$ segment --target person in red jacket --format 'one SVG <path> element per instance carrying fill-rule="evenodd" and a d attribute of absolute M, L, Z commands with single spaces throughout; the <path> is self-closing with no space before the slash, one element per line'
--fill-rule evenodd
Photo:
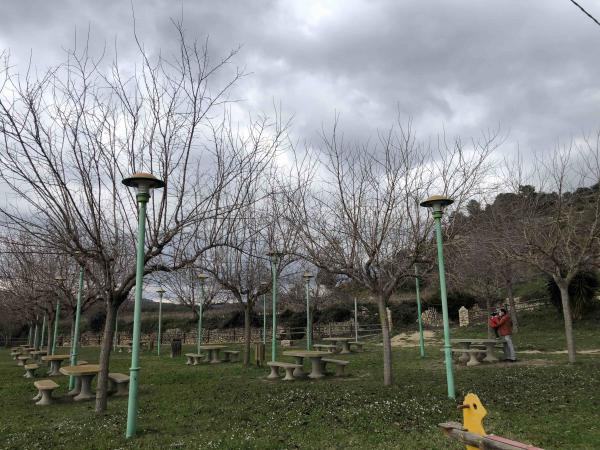
<path fill-rule="evenodd" d="M 512 340 L 512 333 L 513 329 L 511 317 L 510 316 L 505 308 L 501 308 L 498 315 L 499 319 L 497 321 L 497 330 L 500 335 L 504 339 L 504 344 L 505 361 L 515 362 L 517 360 L 514 346 Z"/>
<path fill-rule="evenodd" d="M 498 327 L 498 323 L 500 319 L 499 315 L 497 311 L 496 311 L 491 314 L 491 315 L 488 321 L 488 324 L 491 329 L 493 329 L 495 334 L 496 338 L 500 337 L 497 327 Z"/>

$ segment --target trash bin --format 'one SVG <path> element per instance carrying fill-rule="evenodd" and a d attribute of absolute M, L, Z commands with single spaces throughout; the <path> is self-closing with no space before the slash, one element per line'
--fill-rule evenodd
<path fill-rule="evenodd" d="M 182 339 L 178 338 L 175 338 L 171 340 L 171 358 L 181 356 L 182 350 Z"/>

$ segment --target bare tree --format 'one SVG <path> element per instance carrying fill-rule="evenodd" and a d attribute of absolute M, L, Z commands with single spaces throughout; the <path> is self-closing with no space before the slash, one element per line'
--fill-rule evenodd
<path fill-rule="evenodd" d="M 496 230 L 503 238 L 497 250 L 528 264 L 553 278 L 560 291 L 569 363 L 575 362 L 576 353 L 568 286 L 579 271 L 598 266 L 600 251 L 599 243 L 600 236 L 600 132 L 595 137 L 557 150 L 542 160 L 536 160 L 532 173 L 525 179 L 520 170 L 507 170 L 510 184 L 515 186 L 515 192 L 505 200 L 510 202 L 514 213 L 512 218 L 496 216 Z M 525 181 L 531 181 L 533 185 L 528 185 Z"/>
<path fill-rule="evenodd" d="M 434 152 L 417 142 L 410 126 L 394 128 L 380 136 L 376 144 L 353 145 L 345 143 L 338 131 L 336 122 L 331 132 L 323 135 L 321 168 L 327 175 L 314 178 L 315 171 L 306 160 L 299 161 L 296 172 L 290 175 L 296 184 L 287 188 L 289 204 L 287 210 L 291 222 L 298 227 L 303 247 L 302 255 L 316 266 L 332 273 L 344 274 L 373 293 L 377 300 L 383 341 L 384 385 L 392 385 L 392 352 L 386 307 L 391 295 L 404 278 L 414 278 L 413 264 L 423 259 L 434 249 L 431 238 L 432 221 L 418 204 L 430 193 L 443 193 L 456 199 L 459 209 L 478 186 L 486 172 L 486 159 L 496 144 L 496 134 L 467 147 L 457 140 L 451 144 L 440 138 L 438 150 Z"/>
<path fill-rule="evenodd" d="M 149 203 L 146 229 L 145 274 L 190 266 L 202 253 L 220 243 L 228 216 L 244 202 L 245 189 L 240 189 L 272 155 L 268 150 L 243 153 L 214 139 L 212 131 L 227 127 L 216 120 L 221 107 L 227 101 L 230 88 L 243 74 L 236 69 L 229 70 L 235 51 L 218 60 L 209 58 L 208 45 L 186 40 L 181 26 L 176 26 L 180 51 L 170 58 L 152 54 L 138 41 L 140 63 L 133 73 L 116 62 L 105 72 L 102 60 L 93 58 L 85 48 L 68 52 L 66 62 L 38 76 L 29 71 L 22 75 L 14 71 L 7 58 L 0 73 L 0 132 L 3 147 L 0 153 L 0 178 L 18 197 L 18 202 L 0 206 L 0 217 L 5 227 L 32 237 L 43 244 L 69 254 L 85 267 L 88 281 L 100 294 L 106 306 L 106 320 L 100 356 L 96 411 L 103 412 L 107 405 L 107 379 L 116 312 L 135 285 L 134 253 L 137 223 L 135 194 L 121 186 L 121 180 L 133 172 L 151 172 L 166 182 L 166 189 L 156 192 Z M 209 221 L 213 224 L 210 241 L 201 241 L 193 236 Z"/>

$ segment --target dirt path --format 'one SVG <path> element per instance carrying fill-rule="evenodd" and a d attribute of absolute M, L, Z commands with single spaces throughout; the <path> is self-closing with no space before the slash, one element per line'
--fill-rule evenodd
<path fill-rule="evenodd" d="M 412 347 L 419 347 L 419 335 L 418 331 L 413 333 L 401 333 L 391 338 L 391 343 L 392 347 L 403 347 L 407 348 Z M 440 343 L 439 339 L 436 338 L 436 334 L 432 331 L 428 330 L 424 330 L 424 339 L 426 344 L 433 344 Z"/>

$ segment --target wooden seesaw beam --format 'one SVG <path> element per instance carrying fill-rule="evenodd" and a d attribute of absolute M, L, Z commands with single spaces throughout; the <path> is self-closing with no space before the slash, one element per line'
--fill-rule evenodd
<path fill-rule="evenodd" d="M 486 435 L 484 436 L 469 432 L 459 422 L 445 422 L 438 425 L 441 428 L 445 435 L 461 442 L 466 445 L 485 450 L 543 450 L 541 448 L 493 435 Z"/>

